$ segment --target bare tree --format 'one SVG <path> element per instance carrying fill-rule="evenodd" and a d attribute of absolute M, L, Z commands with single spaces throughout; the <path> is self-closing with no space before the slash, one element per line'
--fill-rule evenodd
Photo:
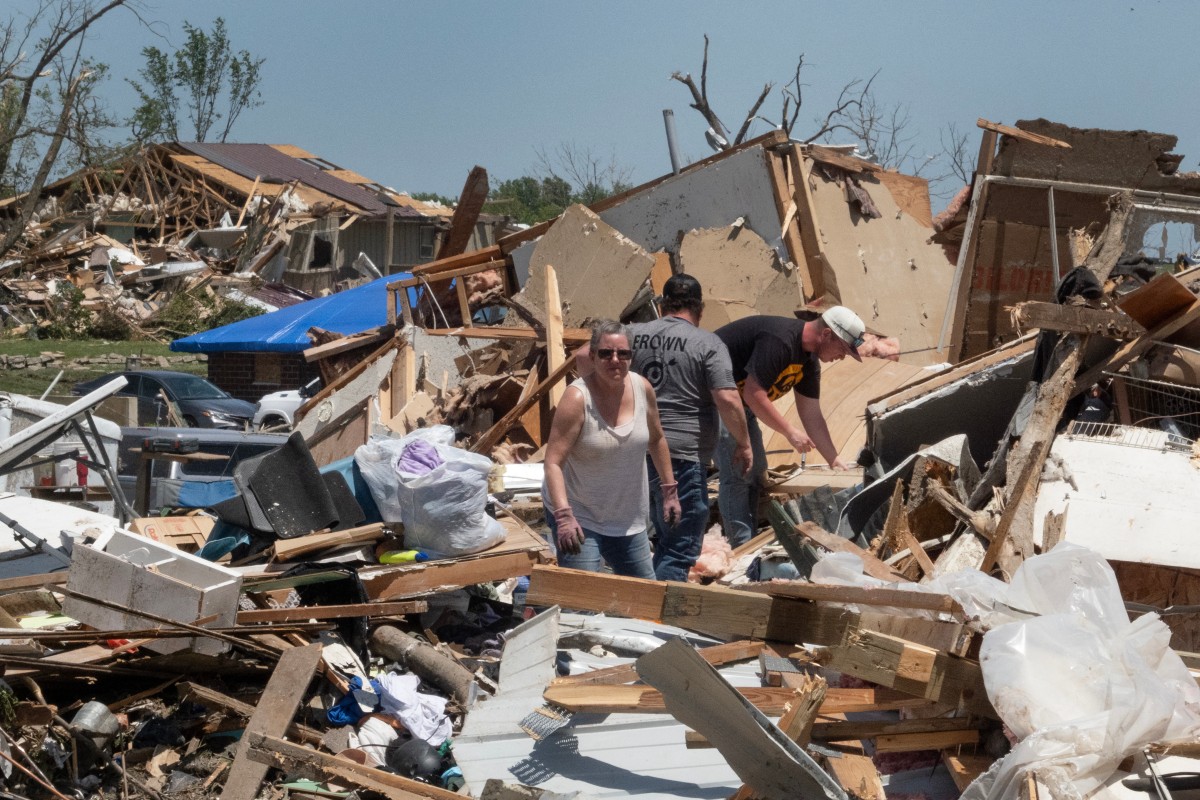
<path fill-rule="evenodd" d="M 588 205 L 630 188 L 631 168 L 619 164 L 613 152 L 604 157 L 592 149 L 572 142 L 560 142 L 551 154 L 543 147 L 535 147 L 537 162 L 535 169 L 542 178 L 563 178 L 575 190 L 570 200 Z"/>
<path fill-rule="evenodd" d="M 879 71 L 868 79 L 855 78 L 843 86 L 835 103 L 822 118 L 814 120 L 815 130 L 802 138 L 803 142 L 829 141 L 833 135 L 842 132 L 858 139 L 867 155 L 886 167 L 898 167 L 912 159 L 912 146 L 917 134 L 910 129 L 910 120 L 906 106 L 886 106 L 878 101 L 872 88 Z M 780 88 L 782 103 L 779 119 L 772 120 L 760 115 L 759 111 L 775 87 L 773 83 L 766 84 L 741 122 L 736 134 L 731 136 L 712 106 L 707 91 L 707 80 L 709 39 L 706 34 L 699 87 L 688 73 L 674 72 L 671 77 L 687 86 L 692 96 L 691 107 L 697 110 L 708 123 L 707 139 L 716 150 L 729 149 L 747 140 L 752 122 L 759 120 L 787 133 L 790 137 L 798 138 L 794 129 L 803 105 L 805 84 L 801 81 L 806 58 L 802 52 L 798 57 L 792 78 Z"/>
<path fill-rule="evenodd" d="M 957 124 L 952 122 L 945 126 L 939 133 L 939 138 L 942 150 L 941 156 L 946 165 L 947 179 L 951 177 L 956 178 L 964 185 L 970 184 L 977 167 L 977 157 L 972 151 L 968 144 L 969 133 L 958 128 Z"/>
<path fill-rule="evenodd" d="M 9 195 L 19 191 L 28 192 L 13 221 L 0 240 L 0 255 L 6 253 L 21 235 L 38 202 L 41 191 L 62 156 L 64 145 L 74 146 L 78 154 L 90 153 L 93 132 L 87 123 L 102 120 L 102 111 L 93 94 L 97 81 L 105 73 L 104 67 L 88 60 L 84 55 L 85 34 L 101 17 L 130 0 L 109 0 L 101 5 L 90 0 L 41 0 L 27 17 L 14 14 L 0 24 L 0 194 Z"/>

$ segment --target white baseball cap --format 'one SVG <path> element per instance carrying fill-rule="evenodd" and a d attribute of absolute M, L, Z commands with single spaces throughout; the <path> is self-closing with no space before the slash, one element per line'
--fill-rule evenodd
<path fill-rule="evenodd" d="M 846 344 L 851 354 L 857 361 L 863 360 L 856 349 L 864 343 L 865 325 L 859 316 L 845 306 L 833 306 L 824 312 L 821 316 L 822 321 Z"/>

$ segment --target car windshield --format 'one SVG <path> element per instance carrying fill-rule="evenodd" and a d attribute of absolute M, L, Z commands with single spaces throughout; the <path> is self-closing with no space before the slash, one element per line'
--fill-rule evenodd
<path fill-rule="evenodd" d="M 179 400 L 191 400 L 222 399 L 230 396 L 211 383 L 201 377 L 183 374 L 167 376 L 156 376 L 168 386 L 172 394 Z"/>

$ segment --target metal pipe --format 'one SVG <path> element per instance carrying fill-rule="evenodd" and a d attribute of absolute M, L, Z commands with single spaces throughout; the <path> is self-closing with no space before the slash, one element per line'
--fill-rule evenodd
<path fill-rule="evenodd" d="M 55 387 L 65 372 L 64 370 L 60 370 L 50 384 L 42 394 L 39 399 L 44 401 L 45 399 Z"/>
<path fill-rule="evenodd" d="M 663 116 L 669 153 L 673 174 L 678 175 L 680 171 L 674 122 L 674 115 L 672 109 L 663 109 Z"/>

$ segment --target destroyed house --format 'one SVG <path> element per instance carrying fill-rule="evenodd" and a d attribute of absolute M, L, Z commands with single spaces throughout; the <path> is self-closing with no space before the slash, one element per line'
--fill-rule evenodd
<path fill-rule="evenodd" d="M 334 289 L 337 281 L 370 273 L 353 265 L 364 254 L 380 275 L 432 260 L 453 211 L 439 204 L 421 202 L 292 145 L 174 142 L 145 148 L 114 167 L 85 169 L 47 186 L 36 217 L 19 246 L 21 272 L 54 264 L 83 233 L 100 233 L 131 247 L 151 264 L 148 247 L 187 243 L 192 249 L 212 246 L 223 250 L 244 239 L 241 226 L 259 219 L 269 231 L 258 231 L 257 248 L 238 259 L 238 267 L 313 294 Z M 0 220 L 16 211 L 24 196 L 0 200 Z M 492 235 L 489 225 L 481 222 L 473 234 L 473 246 L 485 245 Z"/>
<path fill-rule="evenodd" d="M 1010 127 L 980 119 L 982 138 L 974 182 L 941 217 L 934 240 L 944 245 L 957 265 L 937 346 L 950 363 L 981 354 L 1019 335 L 1006 308 L 1024 301 L 1052 301 L 1058 281 L 1075 267 L 1111 254 L 1124 265 L 1170 266 L 1181 260 L 1190 264 L 1196 245 L 1195 224 L 1200 217 L 1200 174 L 1177 172 L 1183 156 L 1170 152 L 1177 142 L 1176 136 L 1149 132 L 1076 128 L 1042 119 L 1021 121 Z"/>

